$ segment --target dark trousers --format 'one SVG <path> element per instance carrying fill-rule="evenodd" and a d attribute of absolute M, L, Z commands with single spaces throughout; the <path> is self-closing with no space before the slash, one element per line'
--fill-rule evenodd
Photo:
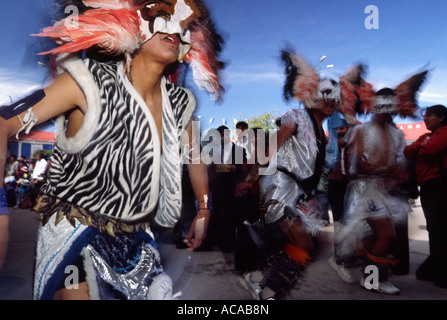
<path fill-rule="evenodd" d="M 331 208 L 333 220 L 335 222 L 339 222 L 342 218 L 344 210 L 344 199 L 347 187 L 348 182 L 346 181 L 328 180 L 328 200 Z M 337 252 L 339 245 L 335 243 L 334 248 L 334 255 L 336 259 L 337 263 L 343 262 L 348 263 L 348 261 L 351 257 L 347 258 L 345 257 L 341 257 Z M 338 228 L 337 224 L 334 224 L 335 229 L 334 232 L 337 232 L 337 228 Z"/>
<path fill-rule="evenodd" d="M 344 198 L 348 182 L 344 181 L 328 180 L 328 199 L 331 209 L 333 217 L 333 221 L 338 222 L 341 218 L 343 214 L 344 208 Z"/>
<path fill-rule="evenodd" d="M 431 276 L 437 285 L 447 287 L 447 200 L 447 182 L 439 178 L 430 180 L 421 185 L 421 203 L 426 220 L 429 242 L 430 255 L 418 270 L 419 273 L 423 273 Z"/>
<path fill-rule="evenodd" d="M 396 265 L 392 266 L 392 270 L 393 274 L 398 275 L 404 275 L 409 273 L 409 249 L 408 226 L 408 217 L 405 222 L 401 224 L 395 226 L 396 237 L 393 242 L 390 249 L 390 253 L 399 261 Z"/>

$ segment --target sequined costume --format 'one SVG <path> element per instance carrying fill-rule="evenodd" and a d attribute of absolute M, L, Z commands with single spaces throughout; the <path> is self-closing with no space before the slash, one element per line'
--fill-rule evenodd
<path fill-rule="evenodd" d="M 406 160 L 403 154 L 406 143 L 403 132 L 392 122 L 384 125 L 372 120 L 364 124 L 354 127 L 349 130 L 345 140 L 347 144 L 349 164 L 348 175 L 353 178 L 348 185 L 345 200 L 345 209 L 339 230 L 335 241 L 341 259 L 351 259 L 355 254 L 356 247 L 359 246 L 360 240 L 374 233 L 366 219 L 373 218 L 389 218 L 394 224 L 403 223 L 411 209 L 407 198 L 397 190 L 396 180 L 389 175 L 396 166 L 406 169 Z"/>
<path fill-rule="evenodd" d="M 311 113 L 306 109 L 292 110 L 286 113 L 281 119 L 281 123 L 296 123 L 297 127 L 295 134 L 285 141 L 269 165 L 265 175 L 261 176 L 259 181 L 263 205 L 266 209 L 265 220 L 267 224 L 276 222 L 286 218 L 297 219 L 302 219 L 305 227 L 311 234 L 317 234 L 323 225 L 323 221 L 312 216 L 306 216 L 302 211 L 297 209 L 297 205 L 300 200 L 304 200 L 311 195 L 314 189 L 318 183 L 322 165 L 325 157 L 325 153 L 326 137 L 317 137 L 318 129 Z"/>

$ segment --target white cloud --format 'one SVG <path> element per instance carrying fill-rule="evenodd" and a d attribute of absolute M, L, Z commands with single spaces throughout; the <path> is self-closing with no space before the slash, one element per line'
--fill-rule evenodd
<path fill-rule="evenodd" d="M 27 74 L 22 74 L 18 72 L 12 71 L 8 69 L 0 68 L 0 105 L 9 104 L 11 103 L 11 98 L 14 101 L 24 96 L 29 92 L 35 89 L 42 87 L 42 83 L 34 80 L 31 80 L 31 76 Z"/>
<path fill-rule="evenodd" d="M 447 69 L 438 68 L 430 69 L 428 76 L 419 93 L 419 105 L 430 104 L 447 104 Z M 378 68 L 373 73 L 368 75 L 366 80 L 371 82 L 376 89 L 387 87 L 394 88 L 414 74 L 423 71 L 421 70 L 414 70 L 409 73 L 408 68 L 401 68 L 397 67 L 395 68 L 389 67 L 391 68 Z"/>
<path fill-rule="evenodd" d="M 268 64 L 259 64 L 243 65 L 242 67 L 240 63 L 237 65 L 231 66 L 224 71 L 224 75 L 225 81 L 233 85 L 237 85 L 255 83 L 264 82 L 269 83 L 273 82 L 281 84 L 284 80 L 284 76 L 283 72 L 278 65 Z"/>
<path fill-rule="evenodd" d="M 227 79 L 230 83 L 235 84 L 246 84 L 256 82 L 262 82 L 273 81 L 281 83 L 284 79 L 284 76 L 278 73 L 274 72 L 246 72 L 240 71 L 242 72 L 231 72 L 227 74 Z"/>

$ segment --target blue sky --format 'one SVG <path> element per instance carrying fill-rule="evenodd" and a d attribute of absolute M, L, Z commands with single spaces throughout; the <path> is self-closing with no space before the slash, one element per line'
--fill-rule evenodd
<path fill-rule="evenodd" d="M 385 86 L 394 87 L 424 67 L 431 69 L 430 76 L 421 93 L 419 100 L 421 106 L 447 103 L 447 24 L 445 17 L 447 2 L 439 0 L 424 1 L 418 0 L 277 0 L 273 1 L 259 0 L 208 0 L 210 10 L 218 29 L 224 36 L 226 40 L 222 58 L 228 64 L 223 74 L 223 85 L 226 89 L 223 103 L 216 104 L 196 89 L 190 78 L 187 84 L 197 96 L 198 104 L 196 115 L 201 117 L 201 128 L 206 129 L 224 124 L 233 129 L 233 119 L 242 119 L 268 112 L 278 116 L 290 109 L 300 107 L 296 102 L 286 103 L 282 97 L 282 87 L 284 83 L 284 73 L 278 58 L 281 49 L 289 43 L 313 64 L 317 64 L 324 54 L 328 57 L 321 65 L 321 75 L 337 78 L 347 72 L 354 64 L 361 62 L 369 65 L 366 79 L 378 89 Z M 31 87 L 44 85 L 44 69 L 37 66 L 34 54 L 33 38 L 28 35 L 37 32 L 49 22 L 44 15 L 51 10 L 48 4 L 51 0 L 2 0 L 3 7 L 0 14 L 2 49 L 0 55 L 0 102 L 8 101 L 9 96 L 18 97 Z M 364 9 L 369 5 L 374 5 L 378 10 L 378 29 L 367 29 L 364 22 L 372 14 Z M 335 65 L 333 69 L 324 69 L 329 64 Z M 396 119 L 396 123 L 409 120 Z"/>

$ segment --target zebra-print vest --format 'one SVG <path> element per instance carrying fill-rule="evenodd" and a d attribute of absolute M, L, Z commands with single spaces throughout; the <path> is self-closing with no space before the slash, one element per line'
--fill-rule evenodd
<path fill-rule="evenodd" d="M 130 223 L 147 218 L 149 214 L 156 212 L 155 219 L 161 226 L 172 227 L 179 219 L 182 200 L 181 193 L 181 138 L 196 106 L 196 101 L 192 93 L 171 83 L 166 78 L 162 79 L 163 113 L 162 147 L 154 120 L 146 104 L 125 75 L 122 62 L 100 62 L 90 59 L 81 60 L 73 57 L 66 57 L 62 63 L 63 69 L 75 79 L 83 91 L 87 102 L 87 109 L 82 126 L 75 136 L 66 139 L 65 130 L 66 118 L 60 117 L 57 121 L 57 142 L 50 163 L 47 180 L 40 191 L 44 194 L 56 198 L 65 203 L 77 206 L 96 216 L 104 216 L 121 222 Z"/>

